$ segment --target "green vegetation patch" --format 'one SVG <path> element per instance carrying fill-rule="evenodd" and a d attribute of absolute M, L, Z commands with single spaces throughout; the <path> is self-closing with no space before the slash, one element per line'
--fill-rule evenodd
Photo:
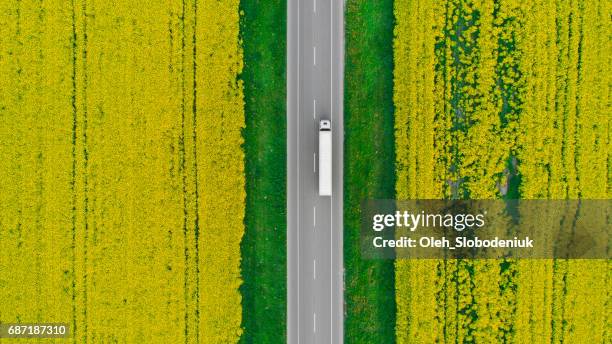
<path fill-rule="evenodd" d="M 372 1 L 358 0 L 348 0 L 346 7 L 345 125 L 344 198 L 345 228 L 344 236 L 345 258 L 345 299 L 347 310 L 345 325 L 345 338 L 347 343 L 394 343 L 395 312 L 394 271 L 393 261 L 368 261 L 361 259 L 359 248 L 359 209 L 361 200 L 379 198 L 394 198 L 395 174 L 393 100 L 393 53 L 392 48 L 394 19 L 393 14 L 393 2 L 389 0 Z"/>
<path fill-rule="evenodd" d="M 242 343 L 282 343 L 286 341 L 286 156 L 286 119 L 285 115 L 286 77 L 285 72 L 286 50 L 285 44 L 286 2 L 279 0 L 241 0 L 241 31 L 244 53 L 244 68 L 242 76 L 244 83 L 246 126 L 244 133 L 245 142 L 246 192 L 245 234 L 242 243 L 242 274 L 244 282 L 241 288 L 243 299 L 243 329 Z"/>

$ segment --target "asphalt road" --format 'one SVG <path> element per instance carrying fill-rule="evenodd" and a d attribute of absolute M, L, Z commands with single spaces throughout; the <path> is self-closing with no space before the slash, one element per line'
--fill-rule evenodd
<path fill-rule="evenodd" d="M 287 37 L 287 242 L 288 313 L 287 326 L 288 343 L 342 343 L 344 311 L 343 292 L 343 201 L 342 197 L 343 127 L 344 13 L 344 2 L 328 0 L 288 0 Z M 318 124 L 320 119 L 330 119 L 332 123 L 333 149 L 333 188 L 331 197 L 318 196 L 317 158 L 318 154 Z"/>

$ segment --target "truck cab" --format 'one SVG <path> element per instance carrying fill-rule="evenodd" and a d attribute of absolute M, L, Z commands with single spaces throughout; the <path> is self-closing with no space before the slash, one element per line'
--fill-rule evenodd
<path fill-rule="evenodd" d="M 322 120 L 320 121 L 319 130 L 322 131 L 331 131 L 331 121 L 327 120 Z"/>

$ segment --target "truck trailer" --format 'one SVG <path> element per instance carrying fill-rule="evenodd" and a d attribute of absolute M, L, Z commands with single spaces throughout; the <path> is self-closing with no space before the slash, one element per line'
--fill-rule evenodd
<path fill-rule="evenodd" d="M 332 192 L 332 139 L 331 122 L 328 120 L 321 120 L 319 128 L 319 196 L 331 196 Z"/>

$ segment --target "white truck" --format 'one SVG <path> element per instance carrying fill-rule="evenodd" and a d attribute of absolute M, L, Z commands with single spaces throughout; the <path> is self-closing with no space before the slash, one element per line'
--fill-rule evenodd
<path fill-rule="evenodd" d="M 328 120 L 322 120 L 321 119 L 319 129 L 319 196 L 331 196 L 332 192 L 332 139 L 331 122 Z"/>

